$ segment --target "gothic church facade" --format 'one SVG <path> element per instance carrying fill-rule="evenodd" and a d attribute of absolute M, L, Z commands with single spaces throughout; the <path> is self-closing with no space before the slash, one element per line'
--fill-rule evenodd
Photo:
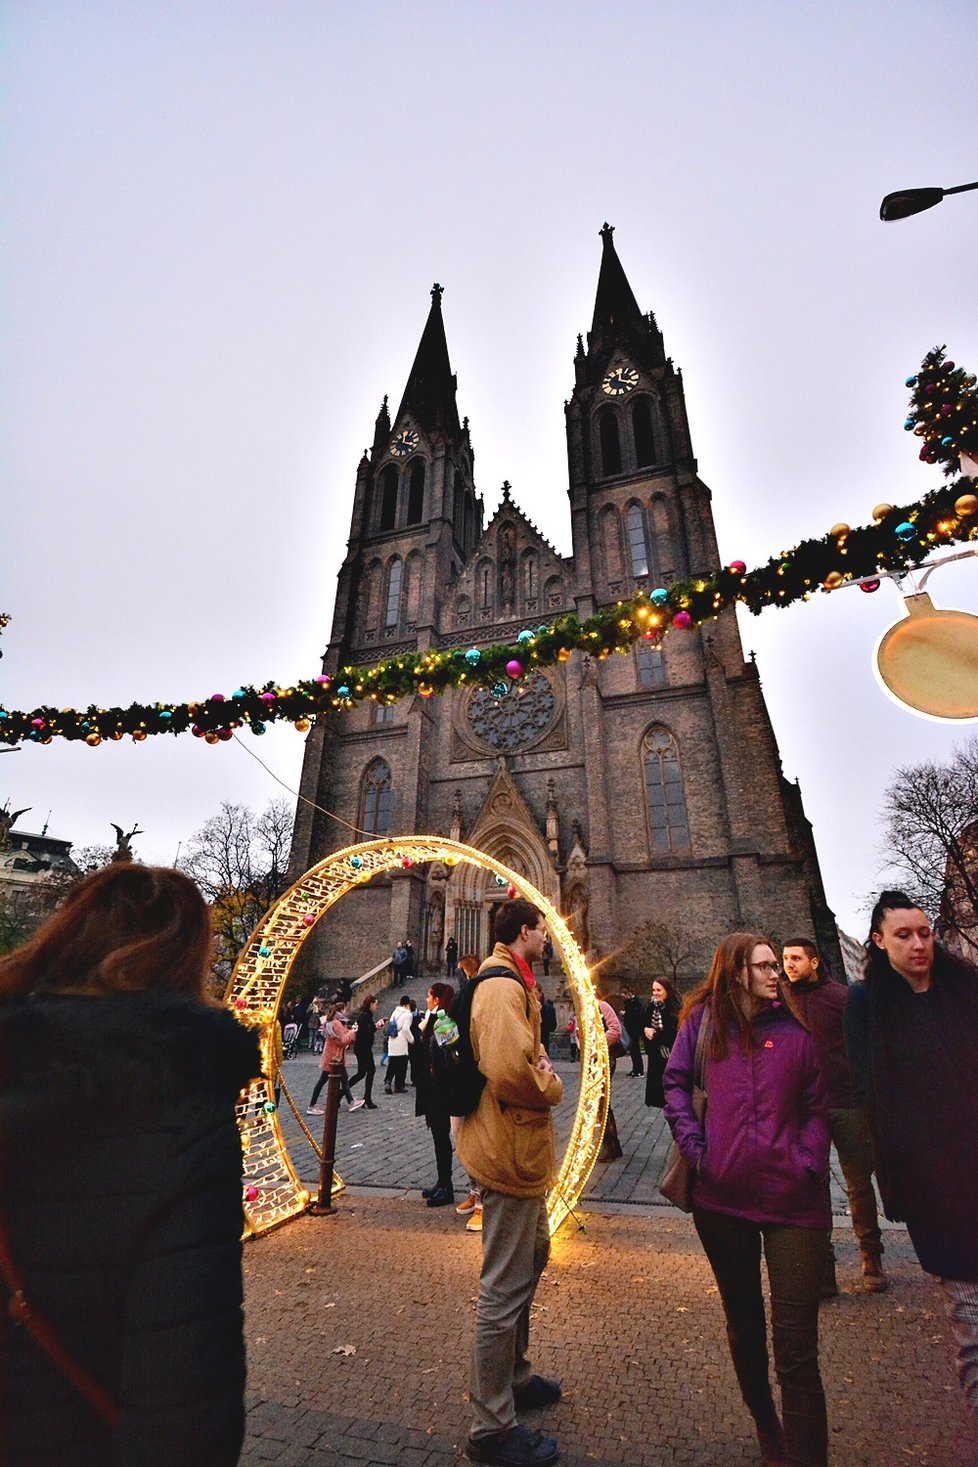
<path fill-rule="evenodd" d="M 755 664 L 745 660 L 734 613 L 729 610 L 703 629 L 669 633 L 659 651 L 642 642 L 632 654 L 595 660 L 579 654 L 533 674 L 501 697 L 473 686 L 384 706 L 372 701 L 318 723 L 308 735 L 292 851 L 294 874 L 359 838 L 400 833 L 437 833 L 466 841 L 526 875 L 566 916 L 605 982 L 649 980 L 648 923 L 669 927 L 691 975 L 701 969 L 718 937 L 739 927 L 759 925 L 777 938 L 813 932 L 830 954 L 837 943 L 799 790 L 785 779 Z M 606 225 L 591 331 L 577 343 L 572 394 L 565 405 L 572 553 L 562 557 L 514 501 L 508 485 L 488 524 L 476 488 L 468 420 L 459 417 L 438 285 L 400 407 L 391 418 L 385 400 L 356 476 L 348 551 L 341 570 L 324 672 L 404 654 L 516 640 L 517 633 L 575 610 L 581 615 L 681 577 L 710 573 L 720 562 L 708 488 L 697 475 L 681 381 L 653 316 L 640 311 Z M 366 973 L 404 936 L 414 941 L 428 975 L 438 970 L 450 935 L 464 952 L 487 952 L 500 890 L 493 878 L 465 864 L 407 870 L 354 891 L 319 923 L 312 938 L 314 969 L 323 977 Z"/>

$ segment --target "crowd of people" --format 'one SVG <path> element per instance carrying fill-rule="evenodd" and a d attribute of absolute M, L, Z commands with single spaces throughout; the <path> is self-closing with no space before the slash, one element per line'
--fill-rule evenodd
<path fill-rule="evenodd" d="M 208 996 L 209 914 L 193 883 L 178 872 L 117 863 L 83 880 L 26 945 L 0 962 L 0 1278 L 6 1290 L 0 1386 L 0 1460 L 18 1467 L 150 1460 L 162 1467 L 232 1467 L 244 1434 L 241 1257 L 241 1158 L 234 1104 L 261 1067 L 256 1035 Z M 868 1296 L 888 1291 L 873 1172 L 887 1218 L 905 1224 L 922 1268 L 939 1279 L 948 1301 L 966 1404 L 978 1422 L 978 969 L 937 945 L 928 917 L 903 892 L 883 892 L 872 914 L 864 982 L 847 986 L 830 979 L 814 940 L 802 934 L 775 947 L 761 931 L 732 932 L 717 945 L 707 976 L 681 1001 L 671 981 L 656 977 L 647 1003 L 628 988 L 618 1008 L 600 1001 L 611 1062 L 629 1056 L 649 1107 L 662 1107 L 688 1178 L 693 1224 L 715 1278 L 733 1367 L 765 1463 L 826 1467 L 830 1411 L 819 1368 L 820 1303 L 837 1291 L 829 1189 L 830 1145 L 840 1158 Z M 457 1209 L 483 1237 L 471 1370 L 469 1459 L 504 1467 L 547 1467 L 560 1455 L 556 1438 L 527 1427 L 519 1416 L 560 1402 L 563 1382 L 535 1372 L 529 1358 L 531 1304 L 549 1253 L 546 1197 L 557 1167 L 553 1114 L 564 1088 L 549 1052 L 557 1020 L 538 979 L 549 939 L 541 912 L 517 898 L 495 912 L 495 948 L 483 962 L 449 953 L 451 976 L 429 983 L 422 1013 L 405 993 L 386 1021 L 369 993 L 351 1019 L 352 992 L 335 991 L 290 1015 L 322 1049 L 322 1070 L 309 1106 L 314 1112 L 332 1059 L 343 1064 L 342 1092 L 350 1109 L 373 1107 L 374 1043 L 383 1030 L 387 1052 L 385 1090 L 405 1092 L 409 1076 L 434 1146 L 435 1181 L 423 1194 L 429 1208 L 455 1204 L 454 1159 L 466 1170 L 469 1192 Z M 464 1114 L 453 1113 L 445 1085 L 445 1046 L 458 1038 L 461 1024 L 483 1087 Z M 779 1397 L 772 1388 L 761 1259 L 770 1290 L 770 1345 Z M 42 1190 L 36 1186 L 37 1157 L 57 1158 Z"/>

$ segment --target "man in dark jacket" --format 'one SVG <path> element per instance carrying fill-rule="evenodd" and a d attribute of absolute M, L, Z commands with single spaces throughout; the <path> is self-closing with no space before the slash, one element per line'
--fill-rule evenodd
<path fill-rule="evenodd" d="M 867 1113 L 859 1098 L 846 1053 L 844 1018 L 848 989 L 822 972 L 820 954 L 812 939 L 801 937 L 788 939 L 783 948 L 784 979 L 781 992 L 786 1004 L 813 1037 L 828 1087 L 830 1132 L 845 1179 L 853 1228 L 861 1248 L 864 1290 L 875 1294 L 889 1287 L 882 1266 L 883 1247 L 872 1180 L 872 1148 Z M 838 1292 L 835 1274 L 835 1257 L 830 1235 L 828 1260 L 823 1295 L 830 1298 Z"/>
<path fill-rule="evenodd" d="M 975 1084 L 975 1057 L 978 1052 L 978 968 L 936 945 L 927 915 L 902 892 L 882 892 L 872 914 L 865 983 L 852 985 L 846 1012 L 846 1036 L 853 1070 L 866 1095 L 885 1215 L 895 1221 L 905 1221 L 921 1266 L 940 1279 L 950 1307 L 953 1331 L 958 1345 L 957 1368 L 968 1406 L 978 1429 L 978 1088 Z"/>
<path fill-rule="evenodd" d="M 629 987 L 622 990 L 624 1001 L 622 1015 L 629 1039 L 629 1054 L 632 1066 L 630 1073 L 633 1076 L 644 1076 L 644 1068 L 641 1045 L 644 1011 L 645 1006 Z"/>

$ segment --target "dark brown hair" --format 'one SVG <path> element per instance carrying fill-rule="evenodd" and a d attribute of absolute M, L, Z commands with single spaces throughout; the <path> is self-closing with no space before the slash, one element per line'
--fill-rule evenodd
<path fill-rule="evenodd" d="M 507 945 L 517 938 L 523 925 L 534 931 L 543 919 L 542 912 L 532 903 L 520 897 L 502 903 L 495 915 L 495 933 L 497 940 Z"/>
<path fill-rule="evenodd" d="M 680 995 L 675 981 L 667 976 L 661 975 L 652 979 L 652 987 L 657 983 L 666 990 L 667 996 L 665 1007 L 678 1014 L 680 1007 Z M 651 986 L 650 988 L 650 1001 L 652 1001 Z"/>
<path fill-rule="evenodd" d="M 193 880 L 177 870 L 119 862 L 100 869 L 71 888 L 61 905 L 20 949 L 0 960 L 0 997 L 24 996 L 33 992 L 51 991 L 102 994 L 158 989 L 189 995 L 209 1005 L 218 1004 L 205 990 L 211 951 L 211 913 Z"/>
<path fill-rule="evenodd" d="M 450 1013 L 456 994 L 454 987 L 450 984 L 438 981 L 429 985 L 428 992 L 435 997 L 438 1007 L 443 1008 L 446 1013 Z"/>
<path fill-rule="evenodd" d="M 818 947 L 811 938 L 801 937 L 792 937 L 783 941 L 782 946 L 782 952 L 788 948 L 800 948 L 808 954 L 809 959 L 817 959 L 820 961 L 821 956 Z"/>
<path fill-rule="evenodd" d="M 711 1006 L 712 1030 L 710 1041 L 710 1055 L 718 1060 L 726 1056 L 728 1046 L 728 1030 L 732 1022 L 739 1032 L 745 1054 L 749 1052 L 752 1038 L 752 1024 L 742 1000 L 744 992 L 741 975 L 755 947 L 763 944 L 776 951 L 772 942 L 765 934 L 754 932 L 734 932 L 721 941 L 715 951 L 707 977 L 686 997 L 681 1014 L 682 1023 L 696 1005 L 705 1004 Z"/>

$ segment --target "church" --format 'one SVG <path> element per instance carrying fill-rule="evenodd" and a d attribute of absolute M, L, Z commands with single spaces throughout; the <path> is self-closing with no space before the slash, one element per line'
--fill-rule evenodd
<path fill-rule="evenodd" d="M 756 665 L 744 657 L 735 614 L 729 609 L 700 629 L 670 632 L 659 649 L 641 641 L 630 654 L 597 659 L 578 653 L 522 679 L 504 694 L 476 685 L 387 705 L 371 701 L 317 722 L 307 739 L 290 866 L 295 877 L 337 848 L 389 834 L 437 833 L 467 842 L 523 874 L 563 912 L 606 989 L 626 980 L 645 992 L 655 972 L 701 975 L 716 942 L 730 930 L 758 927 L 776 940 L 811 933 L 841 976 L 837 939 L 799 789 L 784 776 Z M 435 648 L 466 648 L 506 642 L 573 609 L 583 618 L 614 602 L 720 566 L 709 489 L 697 473 L 680 372 L 668 356 L 654 315 L 640 310 L 606 223 L 591 328 L 577 339 L 571 392 L 565 406 L 572 553 L 558 554 L 504 484 L 502 500 L 487 524 L 476 484 L 469 420 L 460 416 L 438 285 L 400 404 L 392 416 L 385 398 L 356 475 L 347 555 L 341 569 L 323 673 Z M 320 922 L 310 940 L 312 966 L 322 978 L 368 972 L 403 938 L 413 941 L 427 977 L 444 969 L 444 945 L 454 935 L 460 953 L 486 954 L 501 893 L 495 878 L 463 862 L 404 870 L 351 893 Z"/>

